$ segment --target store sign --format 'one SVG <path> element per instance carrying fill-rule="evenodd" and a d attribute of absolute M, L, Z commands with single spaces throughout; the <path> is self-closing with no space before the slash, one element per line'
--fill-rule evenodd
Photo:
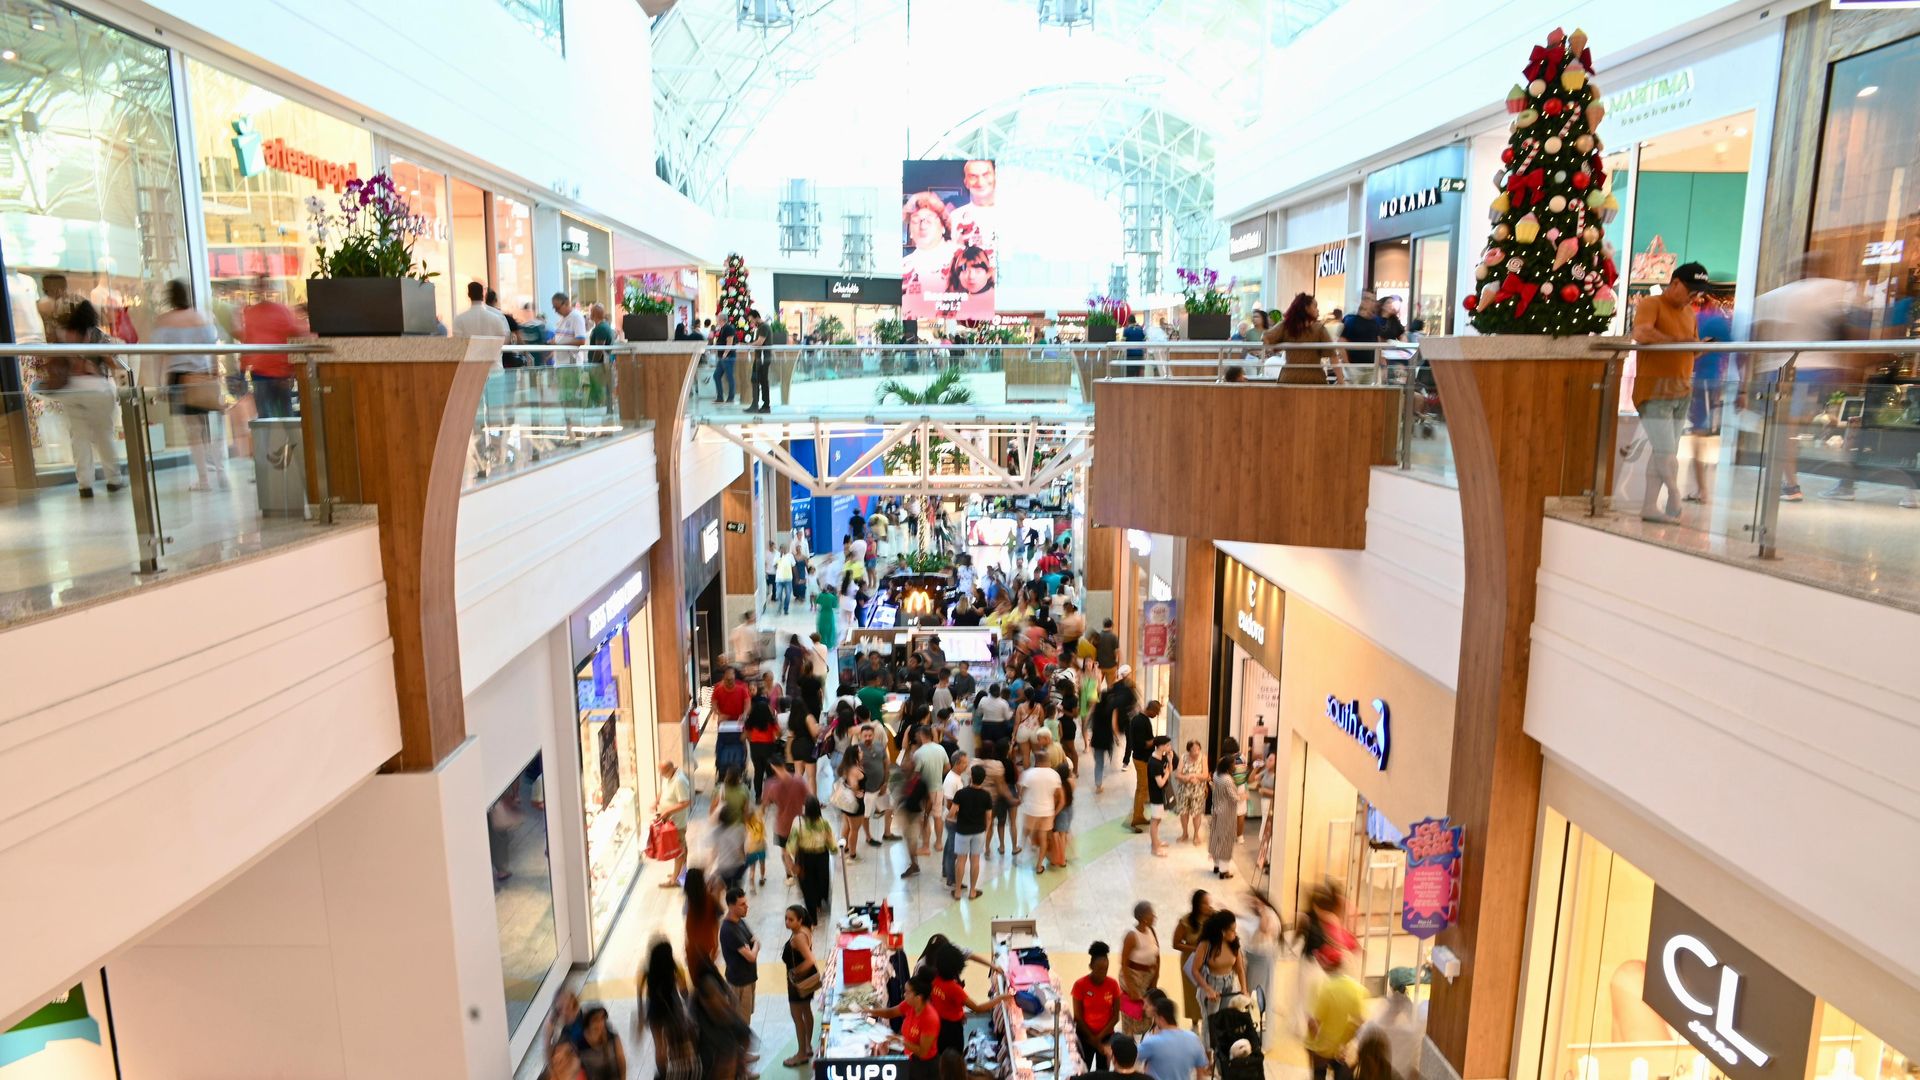
<path fill-rule="evenodd" d="M 1347 248 L 1345 243 L 1322 251 L 1316 258 L 1315 269 L 1315 277 L 1320 278 L 1343 276 L 1347 271 Z"/>
<path fill-rule="evenodd" d="M 1143 602 L 1140 624 L 1142 628 L 1141 657 L 1142 666 L 1162 666 L 1172 664 L 1176 637 L 1177 601 L 1166 599 Z"/>
<path fill-rule="evenodd" d="M 1400 843 L 1407 856 L 1403 888 L 1402 927 L 1418 939 L 1432 938 L 1457 920 L 1464 839 L 1463 827 L 1452 825 L 1449 817 L 1430 817 L 1414 823 Z"/>
<path fill-rule="evenodd" d="M 898 1058 L 845 1058 L 829 1060 L 822 1058 L 815 1061 L 814 1080 L 903 1080 L 905 1073 L 903 1060 Z"/>
<path fill-rule="evenodd" d="M 1264 219 L 1252 219 L 1235 225 L 1230 229 L 1228 245 L 1230 258 L 1239 258 L 1262 253 L 1266 250 Z"/>
<path fill-rule="evenodd" d="M 1236 623 L 1241 631 L 1253 639 L 1256 644 L 1266 645 L 1266 628 L 1259 621 L 1254 611 L 1258 597 L 1258 582 L 1250 577 L 1247 584 L 1245 605 L 1237 612 Z"/>
<path fill-rule="evenodd" d="M 1611 94 L 1605 100 L 1607 121 L 1610 129 L 1629 127 L 1662 115 L 1685 109 L 1691 104 L 1696 85 L 1695 68 L 1687 67 Z"/>
<path fill-rule="evenodd" d="M 828 288 L 828 295 L 836 300 L 856 301 L 862 296 L 862 286 L 860 282 L 848 279 L 830 281 Z"/>
<path fill-rule="evenodd" d="M 1228 558 L 1225 564 L 1218 604 L 1220 631 L 1270 674 L 1278 676 L 1281 670 L 1282 652 L 1282 624 L 1285 601 L 1285 591 L 1236 560 Z"/>
<path fill-rule="evenodd" d="M 246 179 L 269 170 L 282 172 L 311 179 L 320 187 L 329 187 L 338 192 L 343 191 L 348 180 L 358 179 L 358 166 L 355 162 L 340 163 L 317 157 L 288 146 L 282 138 L 264 140 L 254 128 L 250 116 L 241 116 L 230 123 L 235 136 L 230 141 L 234 151 L 237 173 Z"/>
<path fill-rule="evenodd" d="M 1408 193 L 1382 201 L 1376 211 L 1378 219 L 1383 220 L 1411 212 L 1439 205 L 1443 196 L 1440 187 L 1436 186 Z"/>
<path fill-rule="evenodd" d="M 1391 743 L 1389 706 L 1382 699 L 1374 698 L 1370 704 L 1376 720 L 1373 727 L 1368 726 L 1358 700 L 1344 701 L 1330 694 L 1326 700 L 1326 716 L 1331 723 L 1357 742 L 1375 762 L 1377 770 L 1384 771 L 1387 767 Z"/>
<path fill-rule="evenodd" d="M 637 561 L 619 578 L 581 608 L 569 622 L 575 652 L 574 659 L 578 664 L 647 601 L 649 581 L 644 558 Z"/>
<path fill-rule="evenodd" d="M 1687 1041 L 1701 1051 L 1716 1069 L 1735 1080 L 1798 1080 L 1805 1075 L 1814 1010 L 1813 995 L 1657 886 L 1652 903 L 1643 1000 Z"/>
<path fill-rule="evenodd" d="M 1865 266 L 1888 265 L 1896 265 L 1904 262 L 1904 239 L 1886 241 L 1872 242 L 1866 244 L 1861 265 Z"/>

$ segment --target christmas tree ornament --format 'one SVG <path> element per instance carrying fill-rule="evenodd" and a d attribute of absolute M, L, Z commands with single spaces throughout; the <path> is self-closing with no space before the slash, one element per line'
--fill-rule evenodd
<path fill-rule="evenodd" d="M 1512 273 L 1516 273 L 1525 268 L 1526 262 L 1523 258 L 1516 256 L 1509 259 L 1506 265 L 1506 269 Z"/>
<path fill-rule="evenodd" d="M 1549 48 L 1561 45 L 1566 39 L 1566 34 L 1562 28 L 1557 27 L 1548 34 L 1547 41 Z"/>
<path fill-rule="evenodd" d="M 1577 28 L 1568 38 L 1568 50 L 1576 55 L 1586 51 L 1588 38 L 1584 30 Z"/>
<path fill-rule="evenodd" d="M 1556 269 L 1572 260 L 1577 253 L 1581 242 L 1577 238 L 1569 237 L 1560 241 L 1556 249 L 1554 260 L 1554 265 Z"/>
<path fill-rule="evenodd" d="M 1502 223 L 1495 225 L 1492 231 L 1492 238 L 1497 241 L 1505 241 L 1511 234 L 1511 230 L 1506 224 Z"/>
<path fill-rule="evenodd" d="M 1561 238 L 1561 231 L 1556 227 L 1546 229 L 1543 235 L 1549 243 L 1555 243 Z"/>
<path fill-rule="evenodd" d="M 1479 281 L 1485 281 L 1489 276 L 1491 271 L 1488 266 L 1483 265 L 1475 268 L 1475 278 Z"/>
<path fill-rule="evenodd" d="M 1505 253 L 1500 248 L 1494 247 L 1489 247 L 1485 253 L 1484 258 L 1485 265 L 1490 266 L 1497 264 L 1505 257 Z"/>
<path fill-rule="evenodd" d="M 1597 226 L 1589 225 L 1583 229 L 1581 235 L 1584 242 L 1590 245 L 1598 242 L 1600 238 L 1601 232 Z"/>
<path fill-rule="evenodd" d="M 1526 108 L 1529 95 L 1528 89 L 1522 87 L 1516 84 L 1509 92 L 1506 99 L 1506 105 L 1508 113 L 1517 113 Z"/>
<path fill-rule="evenodd" d="M 1610 317 L 1616 310 L 1617 297 L 1611 287 L 1603 285 L 1594 292 L 1593 305 L 1596 314 Z"/>
<path fill-rule="evenodd" d="M 1513 147 L 1509 146 L 1502 151 L 1501 158 L 1502 164 L 1511 165 L 1515 159 L 1515 152 Z"/>
<path fill-rule="evenodd" d="M 1574 61 L 1561 73 L 1560 84 L 1563 90 L 1570 93 L 1579 91 L 1586 84 L 1587 78 L 1585 70 L 1578 61 Z"/>
<path fill-rule="evenodd" d="M 1505 214 L 1510 208 L 1510 202 L 1509 197 L 1504 191 L 1493 199 L 1490 205 L 1490 209 L 1496 214 Z"/>
<path fill-rule="evenodd" d="M 1596 189 L 1588 192 L 1585 197 L 1586 205 L 1591 209 L 1598 211 L 1604 206 L 1609 194 L 1605 191 Z"/>
<path fill-rule="evenodd" d="M 1557 117 L 1562 113 L 1565 107 L 1564 102 L 1558 98 L 1549 98 L 1541 107 L 1541 112 L 1548 117 Z"/>
<path fill-rule="evenodd" d="M 1590 135 L 1581 135 L 1574 140 L 1574 146 L 1576 151 L 1584 155 L 1591 152 L 1594 148 L 1595 142 L 1594 136 Z"/>
<path fill-rule="evenodd" d="M 1514 237 L 1520 244 L 1530 244 L 1537 238 L 1540 228 L 1539 219 L 1532 213 L 1527 213 L 1514 225 Z"/>
<path fill-rule="evenodd" d="M 1492 175 L 1493 185 L 1498 189 L 1504 190 L 1507 185 L 1508 172 L 1504 169 L 1496 169 Z"/>
<path fill-rule="evenodd" d="M 1524 110 L 1517 115 L 1514 122 L 1517 127 L 1522 128 L 1531 127 L 1539 118 L 1539 113 L 1535 110 L 1530 108 Z"/>
<path fill-rule="evenodd" d="M 1547 154 L 1558 154 L 1564 146 L 1563 141 L 1557 136 L 1550 136 L 1543 142 L 1543 148 Z"/>
<path fill-rule="evenodd" d="M 1580 171 L 1573 174 L 1570 181 L 1573 188 L 1579 191 L 1585 191 L 1589 186 L 1591 182 L 1590 176 L 1584 171 Z"/>
<path fill-rule="evenodd" d="M 1620 208 L 1617 199 L 1609 192 L 1600 211 L 1602 223 L 1612 223 Z"/>
<path fill-rule="evenodd" d="M 1538 97 L 1544 94 L 1546 90 L 1546 85 L 1544 81 L 1539 79 L 1534 79 L 1528 85 L 1526 89 L 1527 93 L 1533 97 Z"/>
<path fill-rule="evenodd" d="M 1556 184 L 1564 184 L 1568 182 L 1568 173 L 1564 170 L 1556 170 L 1553 174 L 1553 179 Z"/>
<path fill-rule="evenodd" d="M 1548 207 L 1551 212 L 1556 214 L 1564 212 L 1567 206 L 1567 201 L 1565 197 L 1561 195 L 1555 195 L 1548 201 Z"/>
<path fill-rule="evenodd" d="M 1500 287 L 1498 283 L 1488 282 L 1480 292 L 1479 297 L 1482 305 L 1489 305 L 1497 301 Z"/>
<path fill-rule="evenodd" d="M 1587 124 L 1589 128 L 1597 127 L 1604 118 L 1606 111 L 1604 103 L 1597 99 L 1586 106 L 1585 113 Z"/>
<path fill-rule="evenodd" d="M 1471 313 L 1477 310 L 1478 306 L 1478 297 L 1475 295 L 1468 295 L 1462 302 L 1462 306 L 1467 312 Z"/>

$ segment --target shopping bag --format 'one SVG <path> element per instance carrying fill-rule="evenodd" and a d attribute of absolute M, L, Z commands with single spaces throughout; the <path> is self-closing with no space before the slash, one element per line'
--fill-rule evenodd
<path fill-rule="evenodd" d="M 647 858 L 656 861 L 671 861 L 679 858 L 684 852 L 684 842 L 679 830 L 672 821 L 662 818 L 654 821 L 649 830 L 646 851 Z"/>

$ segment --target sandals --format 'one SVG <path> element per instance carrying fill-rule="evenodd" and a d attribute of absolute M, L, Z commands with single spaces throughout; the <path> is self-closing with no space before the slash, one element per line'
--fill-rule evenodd
<path fill-rule="evenodd" d="M 812 1057 L 811 1053 L 803 1052 L 794 1055 L 784 1060 L 782 1064 L 786 1067 L 791 1068 L 797 1068 L 806 1065 L 811 1062 Z"/>

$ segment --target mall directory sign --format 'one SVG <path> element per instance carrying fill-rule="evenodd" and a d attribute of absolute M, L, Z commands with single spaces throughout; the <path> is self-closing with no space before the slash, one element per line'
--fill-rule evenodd
<path fill-rule="evenodd" d="M 901 315 L 903 319 L 991 319 L 995 312 L 998 225 L 997 164 L 991 159 L 903 161 L 903 246 Z"/>
<path fill-rule="evenodd" d="M 1463 827 L 1452 825 L 1449 817 L 1429 817 L 1414 823 L 1401 841 L 1406 855 L 1406 869 L 1403 885 L 1402 927 L 1418 939 L 1433 938 L 1457 919 L 1464 842 Z"/>
<path fill-rule="evenodd" d="M 1676 1034 L 1702 1052 L 1716 1070 L 1734 1080 L 1801 1080 L 1805 1077 L 1815 1004 L 1813 995 L 1656 885 L 1652 904 L 1642 997 L 1645 1003 L 1672 1027 Z"/>

